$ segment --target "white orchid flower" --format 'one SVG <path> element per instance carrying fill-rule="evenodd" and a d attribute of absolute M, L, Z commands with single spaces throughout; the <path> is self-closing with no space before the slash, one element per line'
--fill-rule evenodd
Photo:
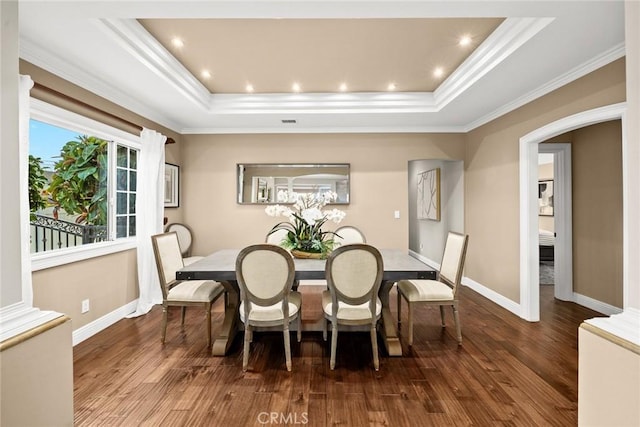
<path fill-rule="evenodd" d="M 332 221 L 337 224 L 338 223 L 339 223 L 343 220 L 346 215 L 346 213 L 342 211 L 337 209 L 334 209 L 329 211 L 325 211 L 324 214 L 326 218 Z"/>
<path fill-rule="evenodd" d="M 325 217 L 324 216 L 322 212 L 317 207 L 313 207 L 313 208 L 304 209 L 301 213 L 301 217 L 305 220 L 306 223 L 312 226 L 314 225 L 316 221 L 320 220 Z"/>

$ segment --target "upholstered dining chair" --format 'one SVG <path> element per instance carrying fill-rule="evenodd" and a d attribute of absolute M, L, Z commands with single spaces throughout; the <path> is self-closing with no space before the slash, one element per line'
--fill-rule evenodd
<path fill-rule="evenodd" d="M 340 244 L 336 247 L 342 246 L 353 243 L 366 243 L 366 239 L 363 233 L 357 228 L 353 226 L 342 226 L 335 230 L 335 234 L 337 234 L 333 236 L 334 241 Z"/>
<path fill-rule="evenodd" d="M 183 259 L 184 264 L 188 265 L 203 258 L 202 256 L 192 256 L 191 251 L 193 240 L 193 234 L 191 229 L 187 225 L 180 223 L 170 223 L 165 228 L 165 232 L 175 232 L 177 235 L 179 244 Z"/>
<path fill-rule="evenodd" d="M 444 306 L 452 306 L 458 344 L 461 345 L 462 341 L 461 328 L 458 310 L 458 298 L 457 293 L 460 285 L 465 259 L 469 236 L 449 231 L 445 246 L 441 266 L 438 276 L 438 280 L 402 280 L 397 283 L 397 306 L 398 324 L 400 328 L 401 316 L 401 301 L 404 297 L 408 304 L 408 340 L 409 346 L 413 346 L 413 318 L 414 306 L 419 304 L 428 305 L 436 305 L 440 307 L 441 323 L 444 329 L 445 321 Z"/>
<path fill-rule="evenodd" d="M 334 370 L 336 361 L 337 341 L 339 325 L 369 325 L 371 338 L 374 369 L 379 371 L 379 362 L 376 326 L 381 314 L 382 304 L 378 296 L 378 291 L 382 282 L 383 272 L 383 260 L 381 254 L 375 247 L 365 244 L 349 244 L 338 248 L 331 252 L 326 261 L 325 274 L 329 289 L 322 294 L 322 302 L 325 318 L 323 335 L 326 341 L 327 322 L 331 322 L 332 327 L 330 368 Z"/>
<path fill-rule="evenodd" d="M 265 327 L 282 327 L 284 340 L 286 365 L 288 372 L 292 369 L 289 329 L 289 323 L 297 319 L 297 340 L 301 340 L 301 294 L 291 290 L 294 281 L 295 271 L 294 261 L 291 254 L 280 246 L 269 244 L 255 244 L 241 250 L 236 259 L 236 276 L 240 290 L 241 303 L 239 309 L 240 318 L 244 325 L 243 371 L 247 371 L 250 346 L 254 328 Z"/>
<path fill-rule="evenodd" d="M 191 306 L 199 306 L 204 308 L 206 313 L 207 346 L 211 347 L 211 306 L 224 292 L 223 284 L 213 281 L 180 281 L 175 279 L 176 271 L 184 266 L 183 260 L 176 231 L 151 236 L 152 244 L 163 298 L 162 343 L 165 343 L 169 306 L 181 306 L 181 325 L 184 326 L 186 307 Z"/>

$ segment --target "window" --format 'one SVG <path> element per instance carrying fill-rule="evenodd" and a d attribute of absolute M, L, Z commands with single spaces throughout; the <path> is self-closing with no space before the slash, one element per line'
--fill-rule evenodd
<path fill-rule="evenodd" d="M 106 247 L 118 250 L 135 246 L 136 221 L 137 170 L 140 146 L 138 137 L 57 107 L 32 99 L 29 140 L 29 187 L 31 246 L 32 260 L 50 259 L 58 254 L 75 254 L 72 260 L 105 254 Z M 45 262 L 46 266 L 57 265 L 66 262 L 62 259 Z M 124 247 L 116 248 L 124 242 L 129 242 Z"/>

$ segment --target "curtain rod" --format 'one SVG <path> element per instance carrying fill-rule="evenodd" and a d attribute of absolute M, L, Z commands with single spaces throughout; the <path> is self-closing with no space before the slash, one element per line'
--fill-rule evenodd
<path fill-rule="evenodd" d="M 110 118 L 118 121 L 130 127 L 136 128 L 140 131 L 142 131 L 143 127 L 113 114 L 100 109 L 94 106 L 74 98 L 70 96 L 48 87 L 34 81 L 34 89 L 36 89 L 48 93 L 64 100 L 82 107 Z M 176 142 L 173 138 L 167 137 L 165 144 L 172 144 Z"/>

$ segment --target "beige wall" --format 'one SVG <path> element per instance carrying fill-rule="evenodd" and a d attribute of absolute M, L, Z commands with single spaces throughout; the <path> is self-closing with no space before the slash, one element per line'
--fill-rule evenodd
<path fill-rule="evenodd" d="M 516 302 L 520 302 L 519 289 L 519 139 L 528 133 L 549 123 L 572 114 L 601 106 L 625 101 L 625 64 L 622 58 L 602 68 L 467 134 L 465 182 L 465 231 L 470 235 L 465 274 L 475 281 Z"/>
<path fill-rule="evenodd" d="M 578 409 L 578 426 L 598 426 L 637 427 L 640 423 L 640 411 L 637 406 L 640 401 L 640 347 L 611 335 L 597 328 L 583 324 L 579 329 L 579 370 L 578 393 L 579 400 Z"/>
<path fill-rule="evenodd" d="M 575 292 L 614 306 L 622 308 L 623 304 L 622 261 L 623 254 L 622 145 L 622 131 L 620 119 L 579 129 L 573 132 L 572 155 L 573 187 L 573 275 Z"/>
<path fill-rule="evenodd" d="M 238 247 L 263 241 L 267 231 L 279 220 L 264 214 L 264 206 L 236 204 L 236 163 L 284 162 L 351 163 L 351 204 L 341 207 L 348 213 L 342 224 L 356 225 L 365 233 L 368 242 L 383 247 L 408 249 L 407 209 L 408 205 L 407 182 L 408 161 L 416 159 L 464 159 L 463 135 L 454 134 L 354 134 L 288 135 L 183 135 L 182 159 L 184 165 L 182 198 L 185 206 L 185 221 L 195 231 L 193 254 L 206 254 L 214 250 L 227 247 Z M 400 210 L 401 219 L 394 219 L 394 210 Z"/>
<path fill-rule="evenodd" d="M 42 332 L 6 349 L 0 351 L 0 418 L 0 425 L 9 427 L 16 426 L 73 426 L 73 357 L 71 341 L 72 321 L 62 319 L 63 323 L 59 324 L 58 319 L 38 327 Z M 30 336 L 33 331 L 27 331 L 23 336 Z M 49 324 L 58 324 L 50 329 Z M 20 341 L 20 335 L 15 339 Z"/>
<path fill-rule="evenodd" d="M 52 310 L 57 312 L 64 313 L 72 319 L 74 331 L 138 298 L 136 250 L 129 250 L 104 256 L 51 268 L 34 272 L 32 276 L 34 297 L 34 306 L 44 310 Z M 90 299 L 90 312 L 81 314 L 81 301 L 85 299 Z"/>

